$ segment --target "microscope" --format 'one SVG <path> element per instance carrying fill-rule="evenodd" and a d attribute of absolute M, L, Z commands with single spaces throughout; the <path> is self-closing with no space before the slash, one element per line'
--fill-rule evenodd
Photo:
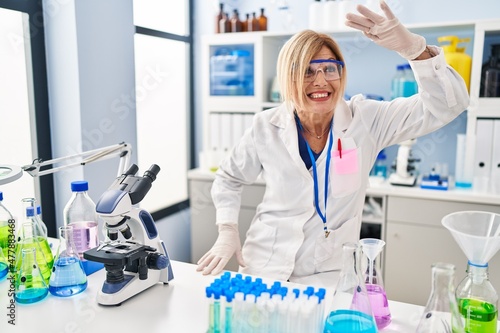
<path fill-rule="evenodd" d="M 153 164 L 141 177 L 135 175 L 139 169 L 134 163 L 121 176 L 117 177 L 110 187 L 101 196 L 96 206 L 96 211 L 105 223 L 104 227 L 107 233 L 107 240 L 97 247 L 83 253 L 85 259 L 103 263 L 106 271 L 106 279 L 97 296 L 97 303 L 104 305 L 119 305 L 124 301 L 159 282 L 166 284 L 173 279 L 173 273 L 166 247 L 160 238 L 152 216 L 146 211 L 136 206 L 148 192 L 160 169 L 157 165 Z"/>
<path fill-rule="evenodd" d="M 401 142 L 399 145 L 396 161 L 396 165 L 391 167 L 397 171 L 391 174 L 389 178 L 389 183 L 393 185 L 408 186 L 414 186 L 416 182 L 416 169 L 414 164 L 421 159 L 413 158 L 411 154 L 411 147 L 416 143 L 416 139 L 411 139 Z"/>

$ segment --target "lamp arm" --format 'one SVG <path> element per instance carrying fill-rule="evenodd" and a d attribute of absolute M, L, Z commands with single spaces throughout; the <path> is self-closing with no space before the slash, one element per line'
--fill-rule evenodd
<path fill-rule="evenodd" d="M 64 157 L 54 159 L 46 161 L 39 159 L 35 160 L 32 164 L 23 166 L 22 169 L 34 177 L 41 176 L 57 172 L 63 169 L 79 166 L 82 166 L 96 161 L 108 159 L 112 157 L 119 156 L 120 160 L 117 176 L 119 176 L 129 167 L 131 152 L 132 148 L 130 144 L 122 142 L 118 144 L 105 147 Z M 43 168 L 43 167 L 57 164 L 60 163 L 64 163 L 55 167 Z"/>

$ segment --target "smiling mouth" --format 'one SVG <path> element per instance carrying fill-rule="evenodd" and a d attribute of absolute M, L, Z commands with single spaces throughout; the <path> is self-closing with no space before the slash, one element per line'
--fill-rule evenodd
<path fill-rule="evenodd" d="M 313 99 L 318 99 L 325 98 L 331 95 L 331 93 L 312 93 L 307 95 L 309 96 L 309 97 Z"/>

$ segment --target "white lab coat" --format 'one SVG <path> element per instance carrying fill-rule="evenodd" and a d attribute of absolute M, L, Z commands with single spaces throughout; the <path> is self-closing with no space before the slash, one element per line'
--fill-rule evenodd
<path fill-rule="evenodd" d="M 242 185 L 253 183 L 260 174 L 266 184 L 265 195 L 248 230 L 242 251 L 247 268 L 240 268 L 240 272 L 282 280 L 301 278 L 340 269 L 342 262 L 342 244 L 349 241 L 356 242 L 359 238 L 362 210 L 370 171 L 379 151 L 385 147 L 432 132 L 450 122 L 468 107 L 469 99 L 465 85 L 459 74 L 446 64 L 442 49 L 432 47 L 437 56 L 427 60 L 410 62 L 419 86 L 419 93 L 409 98 L 399 98 L 389 102 L 364 99 L 360 94 L 347 101 L 341 100 L 335 108 L 334 119 L 334 142 L 330 167 L 327 209 L 327 225 L 332 234 L 325 239 L 323 223 L 315 209 L 312 170 L 307 170 L 298 150 L 298 135 L 292 111 L 284 105 L 255 114 L 251 130 L 247 130 L 240 142 L 222 163 L 217 173 L 212 189 L 212 195 L 217 212 L 216 223 L 236 223 L 238 218 Z M 320 207 L 324 214 L 324 185 L 327 144 L 317 161 Z M 342 158 L 338 157 L 337 144 L 339 138 L 342 146 Z"/>

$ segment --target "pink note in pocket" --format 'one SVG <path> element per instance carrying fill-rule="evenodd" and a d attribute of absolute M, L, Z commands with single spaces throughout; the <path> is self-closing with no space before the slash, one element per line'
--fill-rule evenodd
<path fill-rule="evenodd" d="M 340 174 L 352 174 L 358 172 L 358 164 L 357 149 L 343 149 L 342 152 L 342 156 L 340 159 L 340 154 L 338 150 L 332 152 L 334 168 L 335 168 L 335 173 Z"/>

